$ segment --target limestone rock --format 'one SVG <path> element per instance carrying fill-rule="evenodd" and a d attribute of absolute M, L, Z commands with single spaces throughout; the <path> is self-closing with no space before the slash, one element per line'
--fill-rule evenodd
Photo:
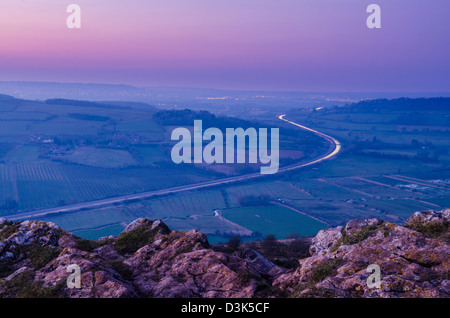
<path fill-rule="evenodd" d="M 277 288 L 286 291 L 285 295 L 296 297 L 450 297 L 448 285 L 450 270 L 449 244 L 444 241 L 427 237 L 426 235 L 412 229 L 375 219 L 353 220 L 347 223 L 344 228 L 340 227 L 319 232 L 312 241 L 312 257 L 300 260 L 300 267 L 294 272 L 281 275 L 274 283 Z M 442 221 L 448 216 L 448 210 L 438 212 L 423 212 L 415 213 L 411 218 L 419 218 L 422 223 Z M 373 271 L 368 271 L 368 266 L 372 264 L 378 265 L 381 271 L 379 288 L 368 285 L 367 280 Z"/>
<path fill-rule="evenodd" d="M 349 221 L 346 225 L 320 231 L 311 241 L 310 256 L 299 260 L 299 267 L 295 270 L 288 270 L 276 265 L 254 250 L 243 248 L 232 253 L 213 250 L 204 234 L 194 230 L 187 232 L 172 231 L 161 220 L 138 219 L 130 223 L 119 236 L 106 237 L 96 241 L 84 240 L 59 228 L 55 224 L 36 221 L 10 222 L 0 218 L 0 297 L 68 297 L 75 298 L 172 297 L 241 298 L 265 297 L 265 291 L 270 291 L 270 297 L 450 297 L 450 263 L 448 237 L 449 210 L 416 212 L 404 227 L 377 219 L 355 220 Z M 67 281 L 74 272 L 68 270 L 69 265 L 77 265 L 80 270 L 80 288 L 69 288 Z M 369 286 L 368 281 L 374 271 L 368 271 L 369 265 L 378 265 L 380 270 L 379 286 Z"/>
<path fill-rule="evenodd" d="M 326 254 L 329 250 L 338 240 L 342 238 L 342 231 L 343 227 L 341 226 L 331 229 L 326 229 L 319 231 L 317 235 L 312 239 L 312 243 L 310 247 L 310 255 L 322 254 Z"/>

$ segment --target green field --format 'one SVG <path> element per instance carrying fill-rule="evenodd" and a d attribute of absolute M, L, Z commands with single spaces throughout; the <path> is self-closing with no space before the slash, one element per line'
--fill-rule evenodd
<path fill-rule="evenodd" d="M 289 234 L 296 233 L 305 236 L 315 235 L 319 230 L 327 227 L 326 225 L 314 219 L 287 208 L 279 206 L 267 206 L 263 207 L 249 207 L 226 209 L 222 211 L 222 215 L 226 218 L 247 228 L 255 232 L 258 232 L 265 236 L 273 233 L 278 239 L 286 238 Z"/>
<path fill-rule="evenodd" d="M 96 229 L 80 230 L 74 231 L 73 233 L 77 235 L 86 239 L 88 239 L 97 240 L 98 238 L 105 237 L 112 235 L 117 236 L 125 229 L 125 226 L 119 224 L 115 224 L 113 225 L 107 225 Z"/>
<path fill-rule="evenodd" d="M 251 184 L 245 185 L 238 185 L 231 187 L 226 188 L 226 192 L 228 196 L 229 200 L 229 206 L 234 207 L 239 206 L 239 198 L 244 196 L 259 195 L 266 195 L 270 197 L 274 200 L 279 199 L 312 199 L 313 197 L 309 194 L 301 189 L 292 184 L 288 182 L 278 181 L 274 181 L 272 182 L 256 182 Z"/>
<path fill-rule="evenodd" d="M 60 157 L 60 160 L 70 163 L 74 163 L 82 165 L 106 168 L 121 168 L 129 166 L 137 165 L 137 161 L 133 157 L 128 151 L 111 149 L 105 149 L 90 147 L 83 147 L 79 148 L 72 154 Z"/>
<path fill-rule="evenodd" d="M 169 155 L 164 153 L 158 146 L 154 145 L 151 146 L 145 146 L 133 147 L 131 151 L 135 154 L 135 158 L 142 164 L 145 165 L 155 165 L 159 162 L 163 161 L 167 161 L 171 160 Z"/>
<path fill-rule="evenodd" d="M 106 226 L 119 225 L 123 228 L 126 223 L 124 220 L 132 221 L 136 217 L 133 213 L 129 213 L 126 209 L 120 209 L 117 208 L 113 209 L 99 209 L 94 211 L 84 211 L 76 213 L 66 214 L 62 213 L 53 215 L 50 217 L 43 217 L 43 220 L 53 222 L 65 229 L 69 229 L 74 232 L 89 230 L 95 230 Z"/>
<path fill-rule="evenodd" d="M 207 180 L 204 176 L 184 172 L 181 176 L 176 169 L 142 168 L 115 169 L 63 164 L 23 164 L 10 165 L 0 164 L 2 191 L 4 195 L 0 202 L 10 198 L 17 201 L 20 210 L 24 211 L 40 209 L 106 198 L 116 195 L 130 194 Z M 11 211 L 0 210 L 0 215 L 10 214 Z M 17 191 L 17 198 L 12 197 Z M 172 177 L 178 174 L 177 178 Z"/>
<path fill-rule="evenodd" d="M 436 209 L 436 207 L 422 202 L 413 200 L 396 199 L 394 200 L 368 200 L 366 203 L 369 207 L 374 208 L 386 213 L 391 213 L 395 210 L 395 215 L 405 220 L 411 216 L 411 211 L 423 211 L 425 210 Z"/>
<path fill-rule="evenodd" d="M 18 163 L 40 162 L 44 162 L 48 161 L 39 157 L 40 152 L 40 148 L 36 146 L 23 145 L 25 146 L 20 146 L 8 153 L 8 155 L 5 159 L 11 162 Z"/>
<path fill-rule="evenodd" d="M 449 195 L 445 197 L 440 197 L 427 199 L 427 202 L 432 203 L 438 205 L 442 207 L 450 207 L 450 195 Z"/>
<path fill-rule="evenodd" d="M 296 181 L 294 183 L 297 187 L 302 189 L 311 195 L 315 199 L 319 198 L 325 201 L 342 201 L 352 199 L 356 199 L 368 197 L 368 196 L 360 192 L 353 191 L 354 189 L 341 187 L 337 185 L 332 182 L 336 179 L 310 179 L 306 180 Z M 300 198 L 295 198 L 295 200 L 302 199 Z"/>
<path fill-rule="evenodd" d="M 161 219 L 173 229 L 188 231 L 192 229 L 196 229 L 201 231 L 206 234 L 222 234 L 231 233 L 237 230 L 236 226 L 216 217 L 214 211 L 218 209 L 226 208 L 224 200 L 220 190 L 211 190 L 207 191 L 195 191 L 165 196 L 119 205 L 90 210 L 85 210 L 74 213 L 65 213 L 53 214 L 45 216 L 43 220 L 53 222 L 67 230 L 71 231 L 89 238 L 97 238 L 108 235 L 117 235 L 124 227 L 128 223 L 137 218 L 143 217 L 151 219 Z M 113 229 L 120 230 L 108 234 L 106 229 Z"/>
<path fill-rule="evenodd" d="M 161 198 L 154 199 L 149 201 L 149 207 L 155 218 L 161 218 L 185 216 L 206 215 L 213 215 L 213 211 L 217 209 L 225 208 L 226 204 L 221 192 L 218 190 L 207 190 L 205 191 L 201 191 L 189 193 L 180 193 Z"/>

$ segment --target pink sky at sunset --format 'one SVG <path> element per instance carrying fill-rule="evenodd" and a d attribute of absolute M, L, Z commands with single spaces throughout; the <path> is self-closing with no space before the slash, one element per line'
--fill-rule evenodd
<path fill-rule="evenodd" d="M 208 87 L 244 89 L 381 91 L 386 90 L 450 91 L 450 45 L 448 40 L 450 3 L 445 0 L 426 1 L 422 0 L 373 1 L 355 0 L 149 0 L 22 0 L 1 0 L 0 8 L 0 80 L 27 80 L 120 83 L 138 85 Z M 365 26 L 367 4 L 378 2 L 382 8 L 382 29 L 370 30 Z M 66 8 L 71 3 L 78 3 L 82 9 L 82 28 L 78 30 L 68 29 L 65 23 L 67 17 Z"/>

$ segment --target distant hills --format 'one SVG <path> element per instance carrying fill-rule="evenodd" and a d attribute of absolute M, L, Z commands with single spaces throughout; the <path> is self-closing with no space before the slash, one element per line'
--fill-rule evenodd
<path fill-rule="evenodd" d="M 273 110 L 282 111 L 300 107 L 304 108 L 336 105 L 341 106 L 366 99 L 373 99 L 386 98 L 393 99 L 403 97 L 416 98 L 441 96 L 450 98 L 450 92 L 435 93 L 411 92 L 316 92 L 260 91 L 248 91 L 207 88 L 172 87 L 140 87 L 128 85 L 86 83 L 31 82 L 24 81 L 0 81 L 0 93 L 24 99 L 35 100 L 61 99 L 99 101 L 124 101 L 148 103 L 161 108 L 182 108 L 201 109 L 216 113 L 225 113 L 244 116 L 259 115 L 261 111 Z"/>
<path fill-rule="evenodd" d="M 94 102 L 78 100 L 60 99 L 49 99 L 45 101 L 46 104 L 55 105 L 77 106 L 88 107 L 112 108 L 125 109 L 130 109 L 130 107 L 128 107 L 113 105 L 111 103 L 107 102 Z"/>
<path fill-rule="evenodd" d="M 362 111 L 367 110 L 375 112 L 382 111 L 450 111 L 450 98 L 439 97 L 437 98 L 417 98 L 413 99 L 411 98 L 385 99 L 367 100 L 363 101 L 350 105 L 350 109 L 357 111 Z"/>
<path fill-rule="evenodd" d="M 2 94 L 0 94 L 0 101 L 5 101 L 6 99 L 6 101 L 10 100 L 14 100 L 15 98 L 11 96 Z"/>

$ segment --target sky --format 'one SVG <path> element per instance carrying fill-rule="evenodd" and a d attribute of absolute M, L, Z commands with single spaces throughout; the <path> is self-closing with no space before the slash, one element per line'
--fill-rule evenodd
<path fill-rule="evenodd" d="M 450 92 L 450 1 L 444 0 L 193 0 L 0 0 L 0 81 L 42 81 L 129 84 L 139 86 L 200 87 L 209 88 L 302 91 Z M 376 2 L 381 8 L 381 29 L 368 29 L 366 6 Z M 68 29 L 66 7 L 74 2 L 81 7 L 81 29 Z"/>

